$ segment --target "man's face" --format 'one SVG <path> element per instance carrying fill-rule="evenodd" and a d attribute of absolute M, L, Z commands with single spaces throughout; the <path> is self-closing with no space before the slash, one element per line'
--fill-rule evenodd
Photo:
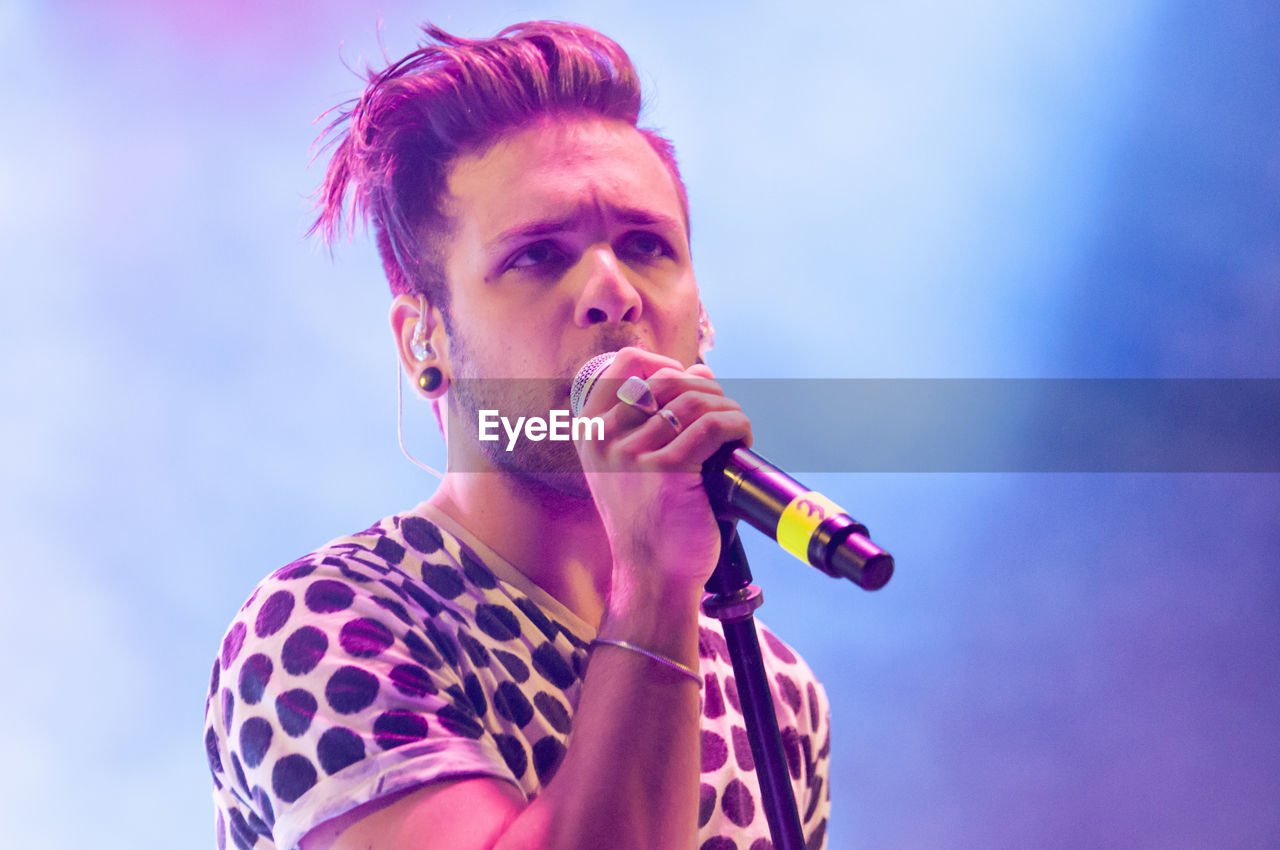
<path fill-rule="evenodd" d="M 508 137 L 479 156 L 461 157 L 450 172 L 447 210 L 455 226 L 444 257 L 450 296 L 451 412 L 465 439 L 475 439 L 477 409 L 495 409 L 513 421 L 518 415 L 547 417 L 551 408 L 568 408 L 568 382 L 590 356 L 630 345 L 675 358 L 687 366 L 696 361 L 698 300 L 682 208 L 671 174 L 641 135 L 626 123 L 594 119 L 545 119 Z M 583 492 L 577 455 L 571 443 L 522 441 L 508 454 L 505 438 L 479 444 L 491 461 L 515 473 L 571 473 L 579 483 L 557 488 Z M 474 379 L 496 379 L 535 379 L 477 384 Z"/>

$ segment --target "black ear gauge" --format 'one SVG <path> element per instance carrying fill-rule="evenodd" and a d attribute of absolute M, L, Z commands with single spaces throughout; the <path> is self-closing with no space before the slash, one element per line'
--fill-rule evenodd
<path fill-rule="evenodd" d="M 433 391 L 439 387 L 443 380 L 443 374 L 441 370 L 434 366 L 428 366 L 419 373 L 417 380 L 418 385 L 422 391 L 427 392 Z"/>

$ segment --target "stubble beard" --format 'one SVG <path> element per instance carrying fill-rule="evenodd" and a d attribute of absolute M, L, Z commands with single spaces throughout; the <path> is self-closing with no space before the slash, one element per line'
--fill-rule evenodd
<path fill-rule="evenodd" d="M 511 449 L 507 452 L 508 436 L 501 424 L 497 427 L 498 440 L 482 440 L 478 438 L 480 410 L 496 411 L 514 424 L 519 416 L 549 418 L 551 409 L 567 406 L 567 380 L 543 379 L 484 379 L 472 375 L 470 365 L 473 361 L 464 345 L 456 338 L 451 341 L 455 362 L 460 368 L 451 380 L 449 394 L 450 433 L 473 442 L 490 469 L 507 477 L 512 483 L 540 497 L 557 496 L 580 500 L 592 497 L 573 441 L 531 440 L 521 434 Z"/>
<path fill-rule="evenodd" d="M 561 379 L 493 379 L 476 376 L 474 351 L 455 325 L 449 334 L 451 359 L 455 366 L 449 393 L 449 414 L 452 419 L 449 434 L 462 433 L 477 446 L 479 453 L 493 469 L 538 498 L 549 499 L 594 500 L 573 441 L 533 441 L 520 436 L 510 452 L 506 451 L 507 437 L 501 426 L 498 441 L 482 441 L 478 439 L 479 410 L 496 410 L 514 422 L 519 415 L 549 417 L 551 408 L 567 408 L 572 377 Z M 646 347 L 634 331 L 614 329 L 601 334 L 591 354 L 614 351 L 630 346 Z"/>

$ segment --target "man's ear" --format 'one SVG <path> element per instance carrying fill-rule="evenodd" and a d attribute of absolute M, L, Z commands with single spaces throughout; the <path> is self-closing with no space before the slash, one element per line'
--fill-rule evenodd
<path fill-rule="evenodd" d="M 411 383 L 421 394 L 430 399 L 438 399 L 447 389 L 451 375 L 448 352 L 448 342 L 441 311 L 427 300 L 426 296 L 402 294 L 393 299 L 389 315 L 390 322 L 402 366 Z M 423 390 L 419 383 L 419 377 L 428 368 L 440 369 L 441 379 L 430 391 Z"/>

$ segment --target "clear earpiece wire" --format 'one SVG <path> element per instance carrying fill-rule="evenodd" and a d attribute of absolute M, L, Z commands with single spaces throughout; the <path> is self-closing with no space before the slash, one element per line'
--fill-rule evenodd
<path fill-rule="evenodd" d="M 406 458 L 419 467 L 442 480 L 444 476 L 437 470 L 421 462 L 410 453 L 405 445 L 403 435 L 403 375 L 401 365 L 397 357 L 396 362 L 397 404 L 397 437 L 400 449 Z"/>

